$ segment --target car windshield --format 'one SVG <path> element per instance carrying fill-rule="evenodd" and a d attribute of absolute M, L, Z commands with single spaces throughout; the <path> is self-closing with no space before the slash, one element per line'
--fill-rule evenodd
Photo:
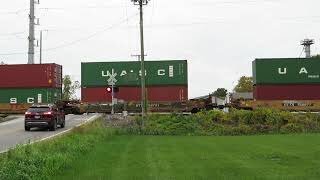
<path fill-rule="evenodd" d="M 48 107 L 32 107 L 28 109 L 28 112 L 46 112 L 50 110 L 50 108 Z"/>

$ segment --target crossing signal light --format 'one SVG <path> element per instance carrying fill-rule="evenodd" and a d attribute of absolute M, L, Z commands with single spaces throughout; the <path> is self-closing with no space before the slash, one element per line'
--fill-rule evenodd
<path fill-rule="evenodd" d="M 112 86 L 108 87 L 106 89 L 107 93 L 112 93 Z M 119 91 L 119 87 L 114 87 L 116 86 L 113 87 L 114 93 L 120 92 Z"/>
<path fill-rule="evenodd" d="M 109 94 L 110 93 L 112 92 L 112 87 L 107 87 L 106 90 Z"/>

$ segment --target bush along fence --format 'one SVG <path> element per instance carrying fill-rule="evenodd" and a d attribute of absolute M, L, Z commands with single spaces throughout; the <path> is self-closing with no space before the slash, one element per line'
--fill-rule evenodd
<path fill-rule="evenodd" d="M 218 136 L 223 135 L 229 135 L 233 136 L 238 135 L 274 134 L 305 133 L 316 133 L 320 132 L 320 115 L 313 113 L 294 113 L 278 110 L 261 108 L 253 111 L 243 110 L 237 110 L 233 109 L 228 113 L 217 110 L 207 111 L 200 112 L 189 116 L 185 116 L 180 114 L 164 115 L 149 115 L 143 128 L 141 128 L 141 117 L 136 117 L 132 125 L 125 127 L 118 128 L 116 132 L 120 134 L 160 135 L 198 135 L 209 136 L 214 135 Z"/>

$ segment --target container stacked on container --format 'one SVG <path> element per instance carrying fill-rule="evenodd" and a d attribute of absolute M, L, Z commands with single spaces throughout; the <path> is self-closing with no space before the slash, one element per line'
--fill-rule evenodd
<path fill-rule="evenodd" d="M 141 102 L 141 77 L 140 62 L 126 62 L 102 62 L 82 63 L 81 68 L 81 80 L 82 89 L 81 91 L 82 101 L 88 103 L 98 103 L 111 102 L 111 93 L 107 93 L 106 89 L 108 86 L 108 79 L 112 76 L 114 76 L 116 80 L 115 86 L 119 87 L 119 92 L 115 94 L 115 98 L 123 100 L 126 102 Z M 146 94 L 149 102 L 180 102 L 188 100 L 188 81 L 187 60 L 173 60 L 171 61 L 145 61 L 146 75 Z"/>
<path fill-rule="evenodd" d="M 257 59 L 253 62 L 253 66 L 254 92 L 254 96 L 256 100 L 320 100 L 320 58 L 292 58 L 290 59 Z"/>
<path fill-rule="evenodd" d="M 62 66 L 55 64 L 20 64 L 18 65 L 0 65 L 0 109 L 12 105 L 40 103 L 53 103 L 56 101 L 61 99 L 62 89 Z"/>

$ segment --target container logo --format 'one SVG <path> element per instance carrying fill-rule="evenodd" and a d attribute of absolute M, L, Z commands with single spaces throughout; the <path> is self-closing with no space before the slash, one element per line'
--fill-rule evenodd
<path fill-rule="evenodd" d="M 306 67 L 302 67 L 298 73 L 300 75 L 304 74 L 308 75 L 308 78 L 313 79 L 319 79 L 320 77 L 319 73 L 318 75 L 309 75 L 309 73 Z M 286 75 L 288 73 L 287 68 L 278 68 L 278 74 L 282 75 Z"/>
<path fill-rule="evenodd" d="M 287 68 L 278 68 L 278 72 L 280 75 L 284 75 L 287 74 Z M 308 72 L 306 68 L 304 67 L 302 67 L 299 72 L 299 74 L 308 74 Z"/>
<path fill-rule="evenodd" d="M 173 78 L 174 76 L 174 67 L 175 66 L 171 65 L 167 67 L 169 68 L 167 69 L 158 69 L 157 72 L 157 76 L 167 76 Z M 102 71 L 101 73 L 102 77 L 109 77 L 108 82 L 114 81 L 117 82 L 116 78 L 115 78 L 118 74 L 116 73 L 114 69 L 112 69 L 110 73 L 109 69 L 108 71 Z M 134 70 L 130 70 L 128 71 L 126 70 L 122 70 L 119 76 L 121 77 L 126 76 L 130 74 L 134 73 Z M 142 74 L 141 70 L 138 71 L 140 77 Z M 145 71 L 145 75 L 147 76 L 147 71 Z"/>
<path fill-rule="evenodd" d="M 280 75 L 287 74 L 287 68 L 283 68 L 282 70 L 282 68 L 278 68 L 278 72 Z"/>
<path fill-rule="evenodd" d="M 31 104 L 35 103 L 35 99 L 31 97 L 29 97 L 26 99 L 28 104 Z M 10 104 L 17 104 L 18 102 L 18 98 L 10 98 Z"/>

